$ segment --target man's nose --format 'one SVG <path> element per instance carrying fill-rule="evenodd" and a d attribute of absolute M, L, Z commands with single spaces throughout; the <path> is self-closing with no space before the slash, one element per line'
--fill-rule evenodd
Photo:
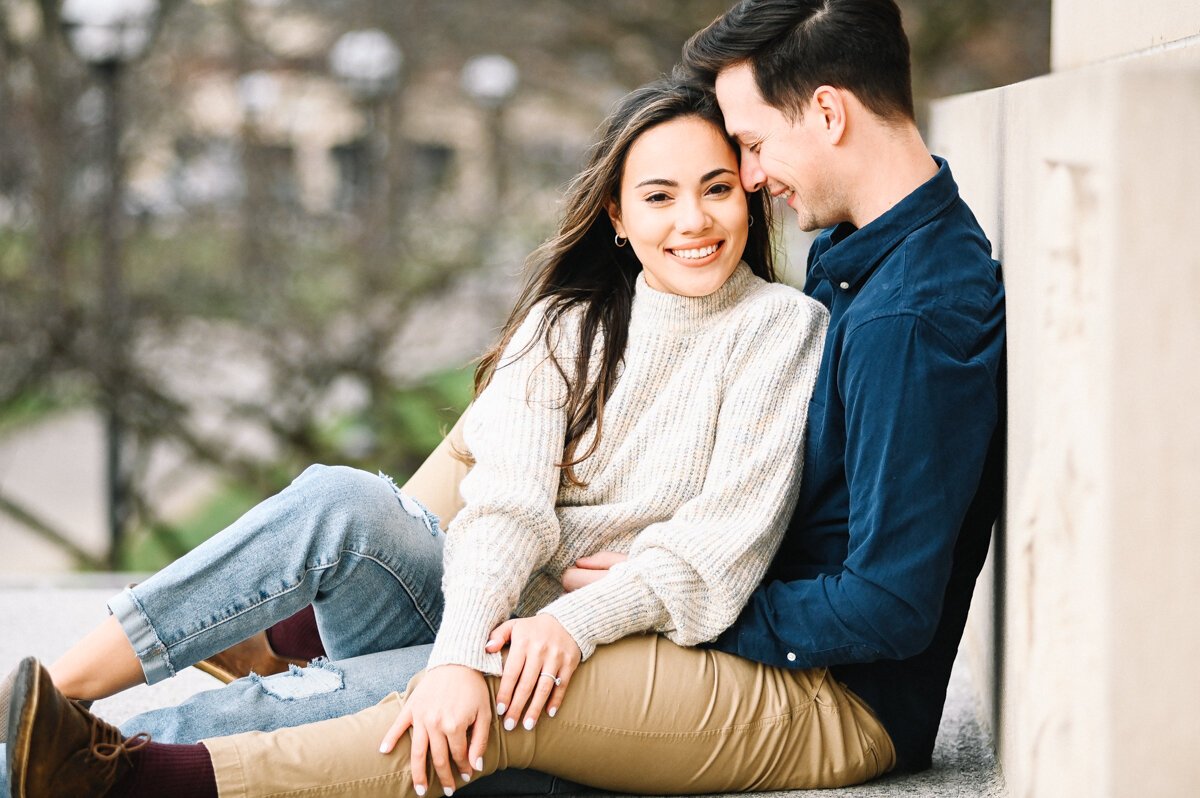
<path fill-rule="evenodd" d="M 767 177 L 756 154 L 745 148 L 742 152 L 742 158 L 739 172 L 742 185 L 746 193 L 752 193 L 762 188 L 766 183 Z"/>

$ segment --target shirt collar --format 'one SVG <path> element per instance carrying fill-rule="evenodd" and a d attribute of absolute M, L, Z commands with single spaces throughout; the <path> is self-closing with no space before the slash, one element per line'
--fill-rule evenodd
<path fill-rule="evenodd" d="M 814 270 L 823 271 L 830 281 L 845 288 L 855 287 L 871 273 L 876 267 L 903 239 L 941 213 L 958 198 L 958 188 L 946 161 L 938 156 L 932 156 L 938 167 L 936 174 L 883 214 L 860 229 L 844 222 L 833 228 L 831 236 L 832 246 L 821 254 L 814 266 Z"/>

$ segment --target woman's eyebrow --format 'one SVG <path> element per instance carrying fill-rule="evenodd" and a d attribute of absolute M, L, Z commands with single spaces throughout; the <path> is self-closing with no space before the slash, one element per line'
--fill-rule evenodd
<path fill-rule="evenodd" d="M 670 187 L 678 187 L 678 182 L 667 178 L 650 178 L 637 183 L 635 188 L 652 185 L 658 185 Z M 724 174 L 735 175 L 734 171 L 725 167 L 721 167 L 710 171 L 704 174 L 701 178 L 699 182 L 704 183 L 717 177 Z"/>
<path fill-rule="evenodd" d="M 651 185 L 659 185 L 671 187 L 676 187 L 679 185 L 676 181 L 664 178 L 652 178 L 641 181 L 634 187 L 636 188 Z"/>
<path fill-rule="evenodd" d="M 736 175 L 734 171 L 728 168 L 722 167 L 713 170 L 705 174 L 701 179 L 702 183 L 707 182 L 723 174 Z"/>

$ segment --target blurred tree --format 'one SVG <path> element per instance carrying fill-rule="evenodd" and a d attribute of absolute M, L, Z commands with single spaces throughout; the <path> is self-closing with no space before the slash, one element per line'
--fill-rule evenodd
<path fill-rule="evenodd" d="M 175 0 L 165 3 L 161 33 L 150 57 L 130 70 L 124 151 L 133 184 L 121 216 L 128 229 L 129 319 L 135 355 L 123 394 L 131 430 L 135 519 L 171 555 L 192 544 L 165 520 L 149 473 L 164 447 L 182 454 L 180 479 L 206 464 L 258 496 L 276 489 L 310 461 L 338 461 L 404 474 L 411 472 L 471 395 L 463 353 L 436 354 L 438 338 L 461 338 L 476 351 L 505 314 L 521 259 L 551 228 L 560 185 L 578 168 L 593 127 L 622 92 L 671 70 L 684 40 L 730 6 L 727 0 Z M 0 8 L 0 418 L 31 406 L 31 397 L 96 399 L 102 361 L 97 274 L 100 123 L 95 86 L 61 42 L 55 0 L 7 0 Z M 901 0 L 911 37 L 919 98 L 998 85 L 1046 71 L 1049 39 L 1049 0 Z M 394 90 L 371 108 L 355 105 L 329 73 L 328 51 L 342 32 L 379 28 L 394 39 L 404 59 Z M 519 86 L 500 123 L 502 164 L 488 164 L 488 118 L 459 87 L 459 73 L 470 57 L 502 53 L 520 70 Z M 0 512 L 98 566 L 64 531 L 5 494 L 0 484 Z M 499 200 L 480 188 L 491 168 L 507 174 Z M 256 100 L 236 99 L 248 75 L 266 76 Z"/>

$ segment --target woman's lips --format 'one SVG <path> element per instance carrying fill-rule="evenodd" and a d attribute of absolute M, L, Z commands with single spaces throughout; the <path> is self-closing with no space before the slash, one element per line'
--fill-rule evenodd
<path fill-rule="evenodd" d="M 667 248 L 667 252 L 680 262 L 686 265 L 693 266 L 705 265 L 713 261 L 724 247 L 724 241 L 718 241 L 700 246 L 694 246 Z"/>

